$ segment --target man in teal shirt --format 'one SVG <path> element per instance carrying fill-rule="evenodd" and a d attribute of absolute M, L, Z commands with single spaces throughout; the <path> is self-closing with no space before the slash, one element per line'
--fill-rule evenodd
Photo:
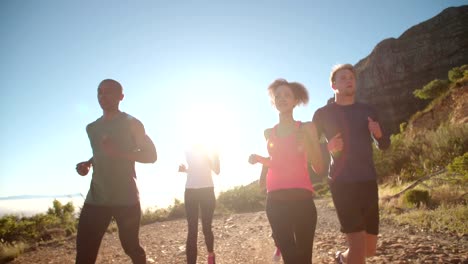
<path fill-rule="evenodd" d="M 76 264 L 95 263 L 102 238 L 112 218 L 116 220 L 119 232 L 119 238 L 126 254 L 130 256 L 134 264 L 146 263 L 146 254 L 139 242 L 139 231 L 141 212 L 138 189 L 136 183 L 135 162 L 146 163 L 154 163 L 158 157 L 152 140 L 146 134 L 143 124 L 137 119 L 119 110 L 119 105 L 124 97 L 122 86 L 116 80 L 106 79 L 101 82 L 98 87 L 98 100 L 104 114 L 95 121 L 89 124 L 86 128 L 94 156 L 88 161 L 78 163 L 76 168 L 78 173 L 83 176 L 87 175 L 92 165 L 93 171 L 91 185 L 81 212 L 78 227 Z"/>

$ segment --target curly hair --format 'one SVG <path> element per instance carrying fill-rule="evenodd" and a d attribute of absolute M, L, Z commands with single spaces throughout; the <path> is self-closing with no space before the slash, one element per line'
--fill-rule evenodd
<path fill-rule="evenodd" d="M 269 85 L 268 89 L 269 95 L 271 99 L 273 104 L 274 104 L 274 100 L 275 96 L 274 94 L 278 87 L 282 86 L 286 86 L 290 88 L 295 98 L 295 99 L 299 101 L 298 105 L 302 104 L 305 105 L 309 102 L 309 95 L 307 90 L 305 86 L 302 84 L 298 82 L 289 82 L 285 79 L 279 78 Z"/>

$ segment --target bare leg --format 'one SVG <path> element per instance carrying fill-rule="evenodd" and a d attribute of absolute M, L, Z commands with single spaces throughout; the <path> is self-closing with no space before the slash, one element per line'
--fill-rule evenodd
<path fill-rule="evenodd" d="M 371 257 L 375 255 L 376 254 L 377 242 L 377 235 L 371 234 L 366 233 L 366 257 Z"/>
<path fill-rule="evenodd" d="M 367 234 L 363 231 L 359 232 L 351 233 L 346 234 L 347 239 L 349 247 L 346 251 L 342 254 L 348 264 L 363 264 L 365 263 L 366 253 L 366 239 Z"/>

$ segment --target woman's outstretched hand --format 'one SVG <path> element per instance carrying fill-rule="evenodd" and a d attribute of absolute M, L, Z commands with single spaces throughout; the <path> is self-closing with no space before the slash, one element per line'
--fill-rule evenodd
<path fill-rule="evenodd" d="M 251 154 L 249 157 L 248 161 L 250 164 L 254 164 L 258 163 L 258 155 L 254 154 Z"/>

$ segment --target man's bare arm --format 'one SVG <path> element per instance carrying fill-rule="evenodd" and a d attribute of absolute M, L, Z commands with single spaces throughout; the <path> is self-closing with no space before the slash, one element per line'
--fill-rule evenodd
<path fill-rule="evenodd" d="M 127 159 L 142 163 L 152 163 L 156 162 L 157 158 L 157 154 L 155 146 L 153 142 L 149 136 L 145 132 L 144 126 L 141 122 L 136 119 L 132 121 L 131 131 L 136 143 L 137 147 L 136 151 L 127 154 Z"/>

